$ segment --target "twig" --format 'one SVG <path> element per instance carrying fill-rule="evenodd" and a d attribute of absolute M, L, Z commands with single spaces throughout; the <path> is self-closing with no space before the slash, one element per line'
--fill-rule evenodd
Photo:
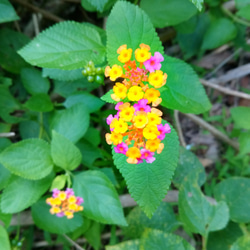
<path fill-rule="evenodd" d="M 81 250 L 86 250 L 83 248 L 70 238 L 66 235 L 64 234 L 63 233 L 64 238 L 68 240 L 72 245 L 76 247 L 76 249 Z"/>
<path fill-rule="evenodd" d="M 11 132 L 7 133 L 0 133 L 0 138 L 5 137 L 11 137 L 15 136 L 15 133 L 14 132 Z"/>
<path fill-rule="evenodd" d="M 211 125 L 199 117 L 192 114 L 187 114 L 183 113 L 183 115 L 187 116 L 189 118 L 194 122 L 202 127 L 206 129 L 210 132 L 216 137 L 226 143 L 230 145 L 235 149 L 238 151 L 239 150 L 239 146 L 238 143 L 232 140 L 227 136 Z"/>
<path fill-rule="evenodd" d="M 35 12 L 41 13 L 44 17 L 53 21 L 58 22 L 64 21 L 65 20 L 61 18 L 43 9 L 37 7 L 29 3 L 22 0 L 14 0 L 14 1 L 19 3 Z"/>
<path fill-rule="evenodd" d="M 203 79 L 200 79 L 200 82 L 205 86 L 213 88 L 223 93 L 230 95 L 235 96 L 246 99 L 250 100 L 250 95 L 248 94 L 233 90 L 220 86 L 211 82 L 207 81 Z"/>
<path fill-rule="evenodd" d="M 37 15 L 33 13 L 32 15 L 32 19 L 33 21 L 35 34 L 36 36 L 40 33 L 39 28 L 38 20 Z"/>
<path fill-rule="evenodd" d="M 183 147 L 186 147 L 186 143 L 183 135 L 182 130 L 179 119 L 179 111 L 175 110 L 174 111 L 174 117 L 176 125 L 176 127 L 178 134 L 180 142 Z"/>

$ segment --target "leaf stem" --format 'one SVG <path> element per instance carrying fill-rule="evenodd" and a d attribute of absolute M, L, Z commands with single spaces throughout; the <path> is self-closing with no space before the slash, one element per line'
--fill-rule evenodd
<path fill-rule="evenodd" d="M 221 8 L 224 13 L 231 18 L 236 22 L 242 24 L 246 26 L 250 26 L 250 22 L 244 20 L 240 18 L 239 18 L 233 14 L 228 10 L 227 9 L 222 7 L 223 8 Z"/>
<path fill-rule="evenodd" d="M 206 236 L 202 236 L 202 250 L 206 250 L 207 248 L 207 234 Z"/>
<path fill-rule="evenodd" d="M 240 223 L 239 225 L 241 230 L 245 236 L 249 236 L 250 234 L 250 233 L 247 229 L 246 225 L 244 223 Z"/>
<path fill-rule="evenodd" d="M 43 134 L 43 113 L 41 112 L 39 112 L 39 122 L 40 126 L 39 135 L 39 139 L 41 139 Z"/>

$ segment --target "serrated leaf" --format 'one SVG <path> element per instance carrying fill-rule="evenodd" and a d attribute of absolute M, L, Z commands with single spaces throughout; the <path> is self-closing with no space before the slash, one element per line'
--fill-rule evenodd
<path fill-rule="evenodd" d="M 204 0 L 190 0 L 197 8 L 200 12 L 201 11 L 203 6 Z"/>
<path fill-rule="evenodd" d="M 137 240 L 129 240 L 131 241 L 126 241 L 115 245 L 109 246 L 107 246 L 106 245 L 105 250 L 139 250 L 139 242 L 141 241 Z"/>
<path fill-rule="evenodd" d="M 113 89 L 110 90 L 105 94 L 101 97 L 101 101 L 102 100 L 108 103 L 116 104 L 119 103 L 111 98 L 111 94 L 115 94 L 114 93 Z"/>
<path fill-rule="evenodd" d="M 42 179 L 46 176 L 51 172 L 53 167 L 53 163 L 50 154 L 50 145 L 42 139 L 27 139 L 13 144 L 4 150 L 0 155 L 0 161 L 3 165 L 6 168 L 13 173 L 23 178 L 34 180 Z"/>
<path fill-rule="evenodd" d="M 162 141 L 164 144 L 164 148 L 161 154 L 155 156 L 156 160 L 151 164 L 144 162 L 140 164 L 136 165 L 127 163 L 125 155 L 115 153 L 114 150 L 112 151 L 114 160 L 114 163 L 124 177 L 128 187 L 129 192 L 131 195 L 148 217 L 152 217 L 153 214 L 166 194 L 171 182 L 177 164 L 179 152 L 179 143 L 177 135 L 174 129 L 171 127 L 171 134 L 166 134 L 166 138 Z"/>
<path fill-rule="evenodd" d="M 215 190 L 215 196 L 217 200 L 225 201 L 228 204 L 230 212 L 230 219 L 235 222 L 242 223 L 246 223 L 250 222 L 250 212 L 249 214 L 250 208 L 249 198 L 250 196 L 250 180 L 249 178 L 237 177 L 232 177 L 223 181 L 216 185 Z"/>
<path fill-rule="evenodd" d="M 186 225 L 191 232 L 198 233 L 206 237 L 210 231 L 215 231 L 220 230 L 226 227 L 229 219 L 229 208 L 225 202 L 220 202 L 215 205 L 211 205 L 204 196 L 201 191 L 197 183 L 197 176 L 193 176 L 189 175 L 185 180 L 182 185 L 179 192 L 179 208 L 180 218 L 182 222 Z"/>
<path fill-rule="evenodd" d="M 114 187 L 108 178 L 102 173 L 98 171 L 86 171 L 81 173 L 74 176 L 73 181 L 73 188 L 77 196 L 83 197 L 84 201 L 84 210 L 83 212 L 85 216 L 96 221 L 107 224 L 116 224 L 126 226 L 127 224 L 125 219 L 123 213 L 122 207 L 117 193 Z"/>
<path fill-rule="evenodd" d="M 18 20 L 19 18 L 16 13 L 13 7 L 8 0 L 0 0 L 0 10 L 1 8 L 0 17 L 0 23 L 8 22 L 11 21 Z"/>
<path fill-rule="evenodd" d="M 142 237 L 139 245 L 139 249 L 142 250 L 162 249 L 173 250 L 194 250 L 194 248 L 182 238 L 179 236 L 172 234 L 168 233 L 168 234 L 156 229 L 147 229 L 144 233 Z"/>
<path fill-rule="evenodd" d="M 55 164 L 56 165 L 66 170 L 73 170 L 79 166 L 82 158 L 80 150 L 69 140 L 62 135 L 54 131 L 52 131 L 51 152 L 52 158 Z"/>
<path fill-rule="evenodd" d="M 184 113 L 191 113 L 198 114 L 203 113 L 211 108 L 211 104 L 207 97 L 207 96 L 203 87 L 201 84 L 197 75 L 189 65 L 179 59 L 167 56 L 164 56 L 164 62 L 162 62 L 162 66 L 161 70 L 166 73 L 168 76 L 166 85 L 162 88 L 161 93 L 162 102 L 161 105 L 170 109 L 176 109 Z"/>
<path fill-rule="evenodd" d="M 117 58 L 117 50 L 121 45 L 125 44 L 134 51 L 142 43 L 149 45 L 151 48 L 151 54 L 157 51 L 163 54 L 163 48 L 158 36 L 150 20 L 143 10 L 136 6 L 128 2 L 122 1 L 118 1 L 114 6 L 109 16 L 107 23 L 107 57 L 109 65 L 117 64 L 121 65 Z"/>
<path fill-rule="evenodd" d="M 42 72 L 43 77 L 48 77 L 55 80 L 66 81 L 72 81 L 77 80 L 83 78 L 82 71 L 82 69 L 66 70 L 56 69 L 48 68 L 44 68 Z"/>
<path fill-rule="evenodd" d="M 249 107 L 245 107 L 239 106 L 230 109 L 230 112 L 235 123 L 238 127 L 245 129 L 250 129 L 250 109 Z"/>
<path fill-rule="evenodd" d="M 250 249 L 250 240 L 249 235 L 246 235 L 240 238 L 231 246 L 230 250 L 245 250 Z"/>
<path fill-rule="evenodd" d="M 25 47 L 18 52 L 26 61 L 33 65 L 48 68 L 56 68 L 66 70 L 70 70 L 82 68 L 90 59 L 96 64 L 101 64 L 104 60 L 105 52 L 105 48 L 102 43 L 99 33 L 94 29 L 82 24 L 71 21 L 64 21 L 66 22 L 61 22 L 47 29 L 41 33 Z"/>
<path fill-rule="evenodd" d="M 32 211 L 32 217 L 36 225 L 40 228 L 51 233 L 59 234 L 63 234 L 74 231 L 77 228 L 82 226 L 83 222 L 83 218 L 80 213 L 75 213 L 73 218 L 72 219 L 68 219 L 64 216 L 65 217 L 58 217 L 55 215 L 50 214 L 49 209 L 50 211 L 50 206 L 46 203 L 45 198 L 43 198 L 33 205 L 31 209 Z"/>
<path fill-rule="evenodd" d="M 23 105 L 27 108 L 32 111 L 41 112 L 48 112 L 52 110 L 53 110 L 54 107 L 52 102 L 51 101 L 50 97 L 46 94 L 37 94 L 32 96 L 28 99 L 28 101 Z"/>
<path fill-rule="evenodd" d="M 1 249 L 7 250 L 11 250 L 11 248 L 8 234 L 4 227 L 3 228 L 0 224 L 0 243 Z"/>
<path fill-rule="evenodd" d="M 167 26 L 169 26 L 176 25 L 190 18 L 194 15 L 196 14 L 197 10 L 193 4 L 188 1 L 184 0 L 154 0 L 154 4 L 153 5 L 151 0 L 142 0 L 140 3 L 140 7 L 147 13 L 151 20 L 154 26 L 158 28 L 163 28 Z"/>
<path fill-rule="evenodd" d="M 78 141 L 86 132 L 89 126 L 89 119 L 90 119 L 88 111 L 85 105 L 84 105 L 80 103 L 75 105 L 68 109 L 60 111 L 57 111 L 52 120 L 51 125 L 51 130 L 54 130 L 60 134 L 64 135 L 65 137 L 74 143 Z"/>
<path fill-rule="evenodd" d="M 1 163 L 0 166 L 0 190 L 2 190 L 6 186 L 11 176 L 11 174 L 9 170 L 5 168 Z"/>
<path fill-rule="evenodd" d="M 50 83 L 47 78 L 42 77 L 42 75 L 41 71 L 38 70 L 33 68 L 23 68 L 21 71 L 21 79 L 24 87 L 31 95 L 42 94 L 47 94 L 48 91 L 50 87 Z"/>
<path fill-rule="evenodd" d="M 4 190 L 1 196 L 1 208 L 2 212 L 7 213 L 17 213 L 27 208 L 36 202 L 48 189 L 50 185 L 54 175 L 49 175 L 48 177 L 38 180 L 32 181 L 34 180 L 29 180 L 16 176 L 12 176 L 7 186 Z"/>

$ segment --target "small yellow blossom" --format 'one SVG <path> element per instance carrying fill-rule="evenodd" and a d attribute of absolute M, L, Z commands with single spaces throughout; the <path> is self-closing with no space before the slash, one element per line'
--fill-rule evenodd
<path fill-rule="evenodd" d="M 165 85 L 167 77 L 167 74 L 162 72 L 161 70 L 157 70 L 154 72 L 150 73 L 149 77 L 148 78 L 148 82 L 153 86 L 156 88 L 159 88 L 163 86 L 164 85 Z"/>
<path fill-rule="evenodd" d="M 139 48 L 135 50 L 135 57 L 138 62 L 142 63 L 149 59 L 151 57 L 151 53 L 149 52 L 150 48 L 149 46 L 144 44 L 140 44 L 140 50 Z"/>
<path fill-rule="evenodd" d="M 137 86 L 132 86 L 129 90 L 128 95 L 127 95 L 129 100 L 132 101 L 138 101 L 143 98 L 144 94 L 144 92 L 143 92 L 141 87 Z"/>
<path fill-rule="evenodd" d="M 123 45 L 119 47 L 117 51 L 118 55 L 119 53 L 118 60 L 123 63 L 124 63 L 128 62 L 131 58 L 132 53 L 132 49 L 131 48 L 127 49 L 127 45 Z"/>

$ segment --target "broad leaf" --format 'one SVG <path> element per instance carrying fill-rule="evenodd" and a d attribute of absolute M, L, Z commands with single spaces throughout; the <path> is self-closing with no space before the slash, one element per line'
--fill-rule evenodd
<path fill-rule="evenodd" d="M 175 109 L 179 110 L 184 113 L 192 113 L 197 114 L 205 112 L 211 108 L 211 104 L 207 97 L 207 96 L 203 87 L 199 81 L 199 79 L 197 75 L 189 65 L 182 61 L 173 57 L 165 56 L 164 59 L 161 70 L 166 73 L 168 76 L 166 85 L 163 88 L 161 95 L 162 100 L 162 105 L 170 109 Z"/>
<path fill-rule="evenodd" d="M 92 221 L 91 225 L 85 233 L 84 236 L 90 244 L 95 250 L 99 250 L 101 246 L 101 227 L 100 223 L 93 221 Z"/>
<path fill-rule="evenodd" d="M 166 135 L 166 137 L 163 141 L 164 145 L 164 148 L 161 154 L 156 155 L 156 160 L 151 164 L 144 162 L 138 165 L 130 164 L 126 162 L 127 157 L 122 154 L 116 154 L 113 149 L 113 153 L 114 162 L 117 167 L 125 179 L 130 193 L 131 195 L 148 217 L 152 217 L 153 214 L 166 194 L 169 187 L 177 164 L 179 151 L 179 144 L 176 132 L 172 127 L 171 129 L 171 133 Z"/>
<path fill-rule="evenodd" d="M 203 6 L 204 0 L 190 0 L 197 8 L 200 12 L 201 11 Z"/>
<path fill-rule="evenodd" d="M 44 68 L 42 72 L 43 77 L 48 77 L 55 80 L 66 81 L 72 81 L 77 80 L 83 78 L 82 71 L 82 69 L 69 70 L 53 69 L 48 68 Z"/>
<path fill-rule="evenodd" d="M 249 223 L 250 221 L 250 212 L 249 214 L 250 208 L 249 198 L 250 196 L 250 180 L 249 178 L 237 177 L 231 177 L 219 183 L 215 188 L 215 196 L 217 200 L 225 201 L 228 204 L 230 212 L 230 219 L 235 222 L 242 223 Z"/>
<path fill-rule="evenodd" d="M 84 201 L 84 215 L 91 219 L 95 220 L 102 223 L 109 224 L 116 224 L 126 226 L 127 224 L 125 219 L 123 213 L 122 207 L 117 193 L 114 187 L 108 178 L 102 173 L 98 171 L 86 171 L 76 175 L 73 180 L 73 188 L 77 196 L 83 197 Z"/>
<path fill-rule="evenodd" d="M 57 133 L 54 131 L 52 131 L 51 152 L 52 158 L 55 164 L 56 165 L 66 170 L 73 170 L 79 166 L 82 158 L 80 150 L 69 140 L 62 135 Z"/>
<path fill-rule="evenodd" d="M 66 21 L 54 25 L 41 33 L 26 46 L 19 51 L 19 54 L 28 62 L 33 65 L 48 68 L 55 68 L 69 70 L 81 68 L 91 59 L 96 64 L 102 63 L 104 61 L 105 49 L 101 41 L 99 33 L 94 29 L 82 24 L 71 21 Z"/>
<path fill-rule="evenodd" d="M 81 0 L 81 2 L 84 8 L 86 6 L 89 11 L 97 11 L 102 12 L 106 10 L 113 5 L 116 0 Z M 89 5 L 86 5 L 87 4 Z"/>
<path fill-rule="evenodd" d="M 60 234 L 64 234 L 73 231 L 79 227 L 81 227 L 83 223 L 83 218 L 80 213 L 75 213 L 73 218 L 72 219 L 68 219 L 64 216 L 65 217 L 58 217 L 55 215 L 50 214 L 49 209 L 50 211 L 50 207 L 46 202 L 44 198 L 43 198 L 33 205 L 31 209 L 32 209 L 32 216 L 35 223 L 38 227 L 42 229 L 51 233 Z"/>
<path fill-rule="evenodd" d="M 231 246 L 230 250 L 245 250 L 250 249 L 250 240 L 249 235 L 246 235 L 240 238 Z"/>
<path fill-rule="evenodd" d="M 0 164 L 0 189 L 1 191 L 6 186 L 11 176 L 11 174 L 9 170 L 2 166 L 4 165 Z"/>
<path fill-rule="evenodd" d="M 140 3 L 140 7 L 147 13 L 151 20 L 154 26 L 158 28 L 162 28 L 168 26 L 176 25 L 184 21 L 189 19 L 192 16 L 196 14 L 197 10 L 195 6 L 190 2 L 186 0 L 154 0 L 154 4 L 153 5 L 151 0 L 142 0 Z"/>
<path fill-rule="evenodd" d="M 42 179 L 46 176 L 51 172 L 53 167 L 53 163 L 50 154 L 50 145 L 43 140 L 39 139 L 27 139 L 13 144 L 4 150 L 0 155 L 0 161 L 3 165 L 6 168 L 16 175 L 29 179 L 34 180 Z"/>
<path fill-rule="evenodd" d="M 22 138 L 22 139 L 37 138 L 38 138 L 40 130 L 40 126 L 38 122 L 37 121 L 27 120 L 20 123 L 19 124 L 19 131 Z"/>
<path fill-rule="evenodd" d="M 32 111 L 41 112 L 48 112 L 52 110 L 53 110 L 54 107 L 49 96 L 50 95 L 44 94 L 37 94 L 35 95 L 30 97 L 26 103 L 23 105 L 27 108 Z"/>
<path fill-rule="evenodd" d="M 12 214 L 1 213 L 3 212 L 0 210 L 0 222 L 1 220 L 4 224 L 5 228 L 8 228 L 10 224 L 12 218 Z M 0 224 L 2 224 L 1 222 Z"/>
<path fill-rule="evenodd" d="M 237 16 L 243 17 L 244 18 L 248 20 L 250 20 L 250 4 L 241 9 L 237 12 Z"/>
<path fill-rule="evenodd" d="M 60 111 L 57 111 L 52 120 L 51 125 L 51 130 L 54 130 L 60 134 L 64 135 L 65 137 L 74 143 L 78 141 L 86 132 L 89 126 L 89 119 L 90 119 L 88 110 L 84 104 L 79 103 L 75 105 L 68 109 Z"/>
<path fill-rule="evenodd" d="M 2 212 L 7 213 L 17 213 L 27 208 L 36 202 L 48 189 L 50 185 L 53 178 L 53 175 L 49 175 L 49 176 L 40 180 L 34 180 L 36 181 L 24 179 L 20 177 L 16 176 L 12 176 L 6 188 L 5 188 L 1 197 L 1 208 Z"/>
<path fill-rule="evenodd" d="M 4 227 L 0 225 L 0 243 L 1 249 L 7 250 L 11 250 L 11 248 L 8 234 Z"/>
<path fill-rule="evenodd" d="M 52 191 L 54 189 L 59 189 L 59 190 L 63 189 L 65 185 L 67 180 L 67 176 L 65 175 L 58 175 L 53 181 L 51 185 L 50 191 Z"/>
<path fill-rule="evenodd" d="M 163 54 L 163 48 L 155 30 L 148 17 L 139 7 L 132 4 L 128 2 L 122 1 L 118 1 L 113 8 L 107 22 L 107 56 L 109 65 L 117 64 L 121 64 L 117 58 L 117 50 L 120 46 L 125 44 L 134 51 L 142 43 L 149 45 L 153 54 L 156 50 Z"/>
<path fill-rule="evenodd" d="M 118 245 L 107 246 L 106 245 L 105 250 L 139 250 L 139 242 L 140 244 L 139 240 L 129 240 L 131 241 L 127 241 L 117 244 Z"/>
<path fill-rule="evenodd" d="M 0 17 L 0 23 L 8 22 L 11 21 L 18 20 L 19 18 L 16 13 L 13 7 L 8 0 L 0 0 L 0 10 L 1 8 Z"/>
<path fill-rule="evenodd" d="M 240 128 L 246 129 L 250 129 L 250 107 L 246 107 L 238 106 L 240 107 L 235 107 L 230 109 L 231 114 L 234 121 L 236 125 Z"/>

